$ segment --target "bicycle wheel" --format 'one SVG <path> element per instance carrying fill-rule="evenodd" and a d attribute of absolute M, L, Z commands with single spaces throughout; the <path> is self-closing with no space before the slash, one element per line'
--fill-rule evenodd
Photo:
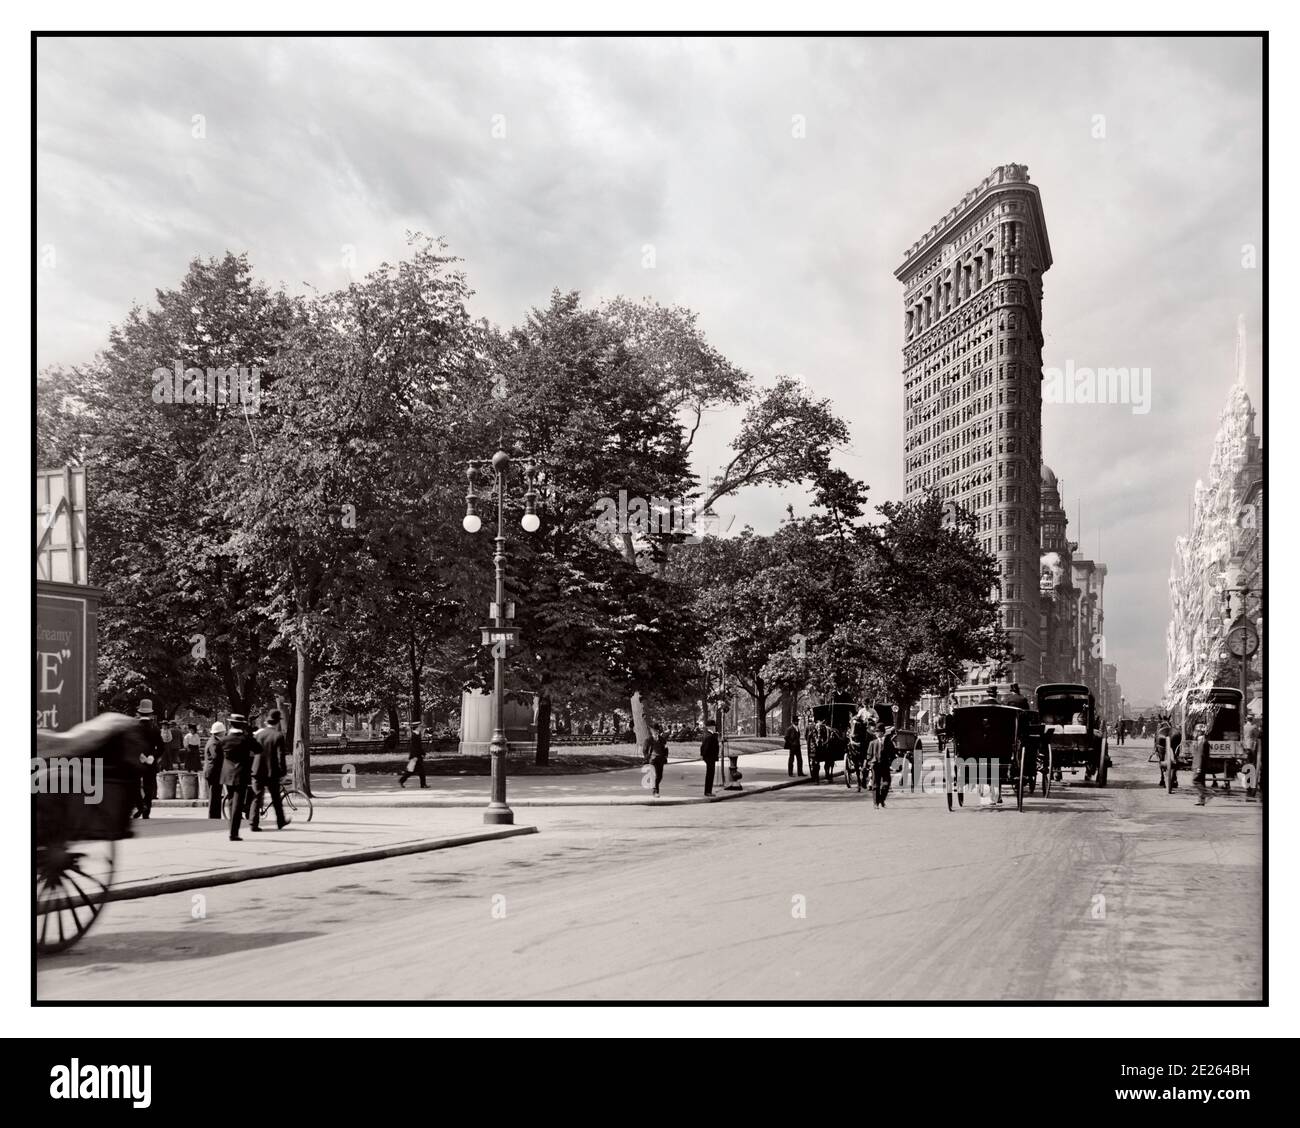
<path fill-rule="evenodd" d="M 232 800 L 233 793 L 230 789 L 226 789 L 222 800 L 221 809 L 222 817 L 225 821 L 229 822 L 233 813 Z"/>
<path fill-rule="evenodd" d="M 283 791 L 282 800 L 286 814 L 310 823 L 313 813 L 313 807 L 311 797 L 299 789 L 294 788 Z"/>

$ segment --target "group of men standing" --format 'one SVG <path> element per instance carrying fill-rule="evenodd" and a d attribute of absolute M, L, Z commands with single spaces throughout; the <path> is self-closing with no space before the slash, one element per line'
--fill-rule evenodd
<path fill-rule="evenodd" d="M 281 795 L 281 781 L 287 772 L 286 740 L 281 727 L 281 713 L 273 708 L 266 716 L 266 723 L 255 730 L 251 719 L 241 714 L 230 714 L 227 725 L 217 722 L 213 724 L 209 740 L 204 750 L 205 776 L 209 784 L 209 818 L 221 819 L 222 788 L 229 797 L 231 809 L 230 841 L 241 841 L 240 828 L 243 817 L 249 817 L 250 831 L 261 832 L 260 815 L 268 792 L 279 830 L 292 821 L 284 813 Z"/>
<path fill-rule="evenodd" d="M 255 730 L 250 718 L 238 713 L 230 715 L 227 724 L 217 721 L 211 726 L 209 738 L 203 750 L 203 773 L 209 787 L 208 818 L 222 819 L 223 791 L 230 799 L 231 810 L 230 841 L 242 841 L 239 831 L 243 818 L 248 817 L 251 830 L 261 832 L 260 815 L 268 791 L 279 829 L 291 821 L 284 813 L 281 795 L 281 781 L 287 772 L 286 739 L 280 726 L 281 713 L 272 709 L 266 716 L 266 723 Z M 151 700 L 146 698 L 138 703 L 136 716 L 143 728 L 147 750 L 141 754 L 140 791 L 135 816 L 148 819 L 157 793 L 157 773 L 166 761 L 166 752 Z"/>

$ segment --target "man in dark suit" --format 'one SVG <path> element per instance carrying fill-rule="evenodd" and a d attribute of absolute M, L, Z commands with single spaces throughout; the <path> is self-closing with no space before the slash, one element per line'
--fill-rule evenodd
<path fill-rule="evenodd" d="M 253 770 L 254 792 L 251 810 L 251 831 L 260 832 L 260 814 L 265 794 L 269 788 L 278 829 L 283 829 L 290 821 L 284 813 L 281 796 L 281 781 L 286 769 L 286 747 L 284 735 L 280 728 L 281 716 L 279 710 L 271 710 L 267 717 L 267 723 L 253 734 L 258 749 L 253 758 Z"/>
<path fill-rule="evenodd" d="M 997 696 L 997 703 L 1026 710 L 1031 708 L 1029 701 L 1022 693 L 1018 683 L 1011 683 L 1008 692 Z"/>
<path fill-rule="evenodd" d="M 221 744 L 227 731 L 224 723 L 217 721 L 211 726 L 209 739 L 203 750 L 204 777 L 209 787 L 209 819 L 221 819 L 222 791 L 221 775 L 223 763 L 221 749 Z"/>
<path fill-rule="evenodd" d="M 792 721 L 786 732 L 784 743 L 788 753 L 788 774 L 791 778 L 795 775 L 796 765 L 799 777 L 805 776 L 801 745 L 801 737 L 798 726 Z"/>
<path fill-rule="evenodd" d="M 231 714 L 227 733 L 221 743 L 222 762 L 221 781 L 230 799 L 232 810 L 230 832 L 230 841 L 241 841 L 239 830 L 247 801 L 251 783 L 253 759 L 260 747 L 250 732 L 247 719 L 242 714 Z"/>
<path fill-rule="evenodd" d="M 150 817 L 152 803 L 157 794 L 157 775 L 163 764 L 165 750 L 150 698 L 140 700 L 137 709 L 137 717 L 140 723 L 140 733 L 142 737 L 140 761 L 140 785 L 135 816 L 146 819 Z"/>
<path fill-rule="evenodd" d="M 710 719 L 707 723 L 707 730 L 700 749 L 700 757 L 704 761 L 706 768 L 704 791 L 705 796 L 712 796 L 716 764 L 719 757 L 719 740 L 716 731 L 716 722 Z"/>
<path fill-rule="evenodd" d="M 407 781 L 414 775 L 419 775 L 421 789 L 427 787 L 425 767 L 425 754 L 419 724 L 413 724 L 411 730 L 410 751 L 407 763 L 403 771 L 399 775 L 399 784 L 403 789 Z"/>
<path fill-rule="evenodd" d="M 890 787 L 890 770 L 895 750 L 891 732 L 887 727 L 884 733 L 877 732 L 868 747 L 866 758 L 866 766 L 872 771 L 872 781 L 874 805 L 881 808 L 885 807 L 887 795 Z"/>

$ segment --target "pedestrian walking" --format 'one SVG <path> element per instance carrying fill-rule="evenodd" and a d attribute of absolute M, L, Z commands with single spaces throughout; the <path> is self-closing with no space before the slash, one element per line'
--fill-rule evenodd
<path fill-rule="evenodd" d="M 1195 806 L 1205 806 L 1210 794 L 1205 784 L 1205 779 L 1210 750 L 1206 725 L 1198 724 L 1195 729 L 1192 751 L 1192 779 L 1198 794 Z"/>
<path fill-rule="evenodd" d="M 228 720 L 228 730 L 221 742 L 222 765 L 220 778 L 231 804 L 231 820 L 229 837 L 231 841 L 242 841 L 239 832 L 242 819 L 251 794 L 253 760 L 260 747 L 250 731 L 247 719 L 243 714 L 231 714 Z"/>
<path fill-rule="evenodd" d="M 157 774 L 163 763 L 165 752 L 159 728 L 156 722 L 151 700 L 146 698 L 139 702 L 136 715 L 142 726 L 144 738 L 140 760 L 140 785 L 134 817 L 149 819 L 153 800 L 157 797 Z"/>
<path fill-rule="evenodd" d="M 803 762 L 801 744 L 801 735 L 798 727 L 792 720 L 785 734 L 784 745 L 788 752 L 788 776 L 795 777 L 797 767 L 797 776 L 804 777 Z"/>
<path fill-rule="evenodd" d="M 218 721 L 211 726 L 209 738 L 203 750 L 203 768 L 204 776 L 209 788 L 208 818 L 213 819 L 221 819 L 222 792 L 221 773 L 223 761 L 221 743 L 226 733 L 226 726 Z"/>
<path fill-rule="evenodd" d="M 877 731 L 868 746 L 866 760 L 871 772 L 873 799 L 873 805 L 878 808 L 885 808 L 890 784 L 890 770 L 892 763 L 894 749 L 889 729 L 882 733 Z"/>
<path fill-rule="evenodd" d="M 704 796 L 712 796 L 716 766 L 719 756 L 720 745 L 716 729 L 717 721 L 709 720 L 706 725 L 706 732 L 700 747 L 700 758 L 705 762 L 705 773 Z"/>
<path fill-rule="evenodd" d="M 254 739 L 259 748 L 253 759 L 253 774 L 254 792 L 251 807 L 250 831 L 261 832 L 260 815 L 266 793 L 269 791 L 278 829 L 282 829 L 292 820 L 284 814 L 281 792 L 281 782 L 286 771 L 286 746 L 284 734 L 280 728 L 281 715 L 279 711 L 272 709 L 267 716 L 267 723 L 254 733 Z"/>
<path fill-rule="evenodd" d="M 646 745 L 648 752 L 648 763 L 653 769 L 654 777 L 653 796 L 659 797 L 664 768 L 668 759 L 668 741 L 662 725 L 657 723 L 652 726 L 651 731 L 647 738 Z"/>
<path fill-rule="evenodd" d="M 413 725 L 411 730 L 410 751 L 405 768 L 399 775 L 399 784 L 403 789 L 407 781 L 414 775 L 419 775 L 421 789 L 427 787 L 424 762 L 425 754 L 419 725 Z"/>

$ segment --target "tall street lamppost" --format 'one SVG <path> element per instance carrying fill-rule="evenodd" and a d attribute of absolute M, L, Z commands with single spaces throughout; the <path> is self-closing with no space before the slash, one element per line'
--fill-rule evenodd
<path fill-rule="evenodd" d="M 514 606 L 505 599 L 506 555 L 504 529 L 504 516 L 507 475 L 512 458 L 503 450 L 498 450 L 490 460 L 470 460 L 467 464 L 466 514 L 461 524 L 467 533 L 475 534 L 482 528 L 482 521 L 477 511 L 477 502 L 495 497 L 497 504 L 497 529 L 493 559 L 495 571 L 495 597 L 490 606 L 490 624 L 481 628 L 483 645 L 492 647 L 494 662 L 493 710 L 494 729 L 490 747 L 491 779 L 491 799 L 483 817 L 486 824 L 513 824 L 513 813 L 506 801 L 507 761 L 508 745 L 505 724 L 505 658 L 508 644 L 517 640 L 517 629 L 513 626 Z M 545 477 L 534 457 L 526 454 L 522 459 L 526 490 L 523 496 L 524 510 L 520 524 L 527 533 L 535 533 L 541 525 L 536 511 L 539 498 L 537 486 Z"/>

